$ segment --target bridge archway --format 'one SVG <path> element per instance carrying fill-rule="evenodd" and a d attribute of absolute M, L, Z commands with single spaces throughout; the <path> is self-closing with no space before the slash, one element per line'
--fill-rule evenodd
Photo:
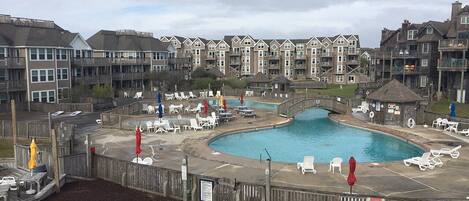
<path fill-rule="evenodd" d="M 285 101 L 279 105 L 277 111 L 278 115 L 283 116 L 289 118 L 293 117 L 307 109 L 314 108 L 320 108 L 336 113 L 342 114 L 346 114 L 349 110 L 349 108 L 346 103 L 341 102 L 340 99 L 333 97 L 298 97 L 296 98 L 291 98 Z"/>

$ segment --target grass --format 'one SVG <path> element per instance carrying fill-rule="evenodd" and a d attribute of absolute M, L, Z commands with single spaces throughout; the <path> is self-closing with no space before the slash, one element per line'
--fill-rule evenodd
<path fill-rule="evenodd" d="M 0 158 L 10 158 L 14 157 L 14 153 L 13 144 L 12 146 L 13 140 L 10 138 L 0 138 Z M 28 145 L 30 144 L 30 140 L 20 139 L 19 140 L 18 138 L 17 143 L 23 145 Z M 36 140 L 36 141 L 38 144 L 49 143 L 47 140 Z"/>
<path fill-rule="evenodd" d="M 329 84 L 326 89 L 308 89 L 308 94 L 311 95 L 321 95 L 334 96 L 338 96 L 346 98 L 350 98 L 354 96 L 355 94 L 355 90 L 357 89 L 357 85 L 356 84 L 344 85 L 343 84 L 341 89 L 340 86 L 342 85 L 337 84 Z M 294 92 L 299 93 L 305 93 L 305 89 L 298 89 Z"/>
<path fill-rule="evenodd" d="M 438 101 L 440 102 L 434 102 L 431 106 L 431 108 L 430 108 L 432 112 L 443 114 L 449 114 L 449 106 L 451 102 L 450 100 L 446 99 L 442 100 Z M 459 117 L 469 118 L 469 104 L 455 103 L 456 105 L 456 116 Z"/>

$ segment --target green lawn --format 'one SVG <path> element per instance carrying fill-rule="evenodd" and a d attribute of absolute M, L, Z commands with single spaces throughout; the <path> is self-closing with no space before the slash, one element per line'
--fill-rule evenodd
<path fill-rule="evenodd" d="M 451 101 L 447 100 L 441 100 L 438 102 L 433 103 L 431 107 L 431 111 L 442 114 L 449 114 L 449 106 L 451 102 Z M 464 117 L 468 118 L 469 116 L 469 104 L 466 104 L 456 103 L 456 116 L 459 117 Z"/>
<path fill-rule="evenodd" d="M 349 98 L 353 97 L 355 95 L 355 91 L 357 87 L 357 85 L 356 84 L 346 85 L 342 85 L 342 88 L 340 88 L 340 85 L 336 84 L 329 84 L 326 89 L 309 89 L 307 90 L 309 95 L 321 95 L 334 96 L 338 96 L 342 97 Z M 294 92 L 299 93 L 305 93 L 305 89 L 298 89 Z"/>
<path fill-rule="evenodd" d="M 0 138 L 0 158 L 9 158 L 14 157 L 14 151 L 11 138 L 7 138 L 7 139 Z M 23 140 L 18 140 L 17 143 L 23 145 L 28 145 L 30 144 L 30 140 L 25 140 L 21 139 Z M 37 140 L 35 141 L 39 144 L 45 143 L 49 144 L 50 143 L 46 140 Z"/>

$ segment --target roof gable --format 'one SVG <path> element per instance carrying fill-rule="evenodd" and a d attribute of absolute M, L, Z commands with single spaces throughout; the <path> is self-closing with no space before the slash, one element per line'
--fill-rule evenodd
<path fill-rule="evenodd" d="M 393 103 L 399 103 L 414 102 L 423 100 L 423 98 L 398 81 L 394 79 L 393 79 L 383 86 L 377 90 L 367 96 L 367 99 L 384 102 Z"/>
<path fill-rule="evenodd" d="M 293 43 L 288 39 L 287 39 L 284 41 L 283 42 L 280 46 L 281 48 L 285 48 L 285 45 L 290 44 L 290 48 L 289 49 L 296 47 L 294 43 Z"/>
<path fill-rule="evenodd" d="M 88 50 L 92 50 L 91 46 L 87 43 L 85 39 L 84 39 L 78 32 L 70 43 L 70 46 L 74 49 Z"/>

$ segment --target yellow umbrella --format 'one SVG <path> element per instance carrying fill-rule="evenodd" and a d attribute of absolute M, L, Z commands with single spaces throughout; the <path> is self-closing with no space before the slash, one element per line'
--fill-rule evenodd
<path fill-rule="evenodd" d="M 37 166 L 36 160 L 37 158 L 37 146 L 35 140 L 36 139 L 33 139 L 30 145 L 30 158 L 28 162 L 28 166 L 31 171 Z"/>
<path fill-rule="evenodd" d="M 219 107 L 223 107 L 223 96 L 219 96 Z"/>

